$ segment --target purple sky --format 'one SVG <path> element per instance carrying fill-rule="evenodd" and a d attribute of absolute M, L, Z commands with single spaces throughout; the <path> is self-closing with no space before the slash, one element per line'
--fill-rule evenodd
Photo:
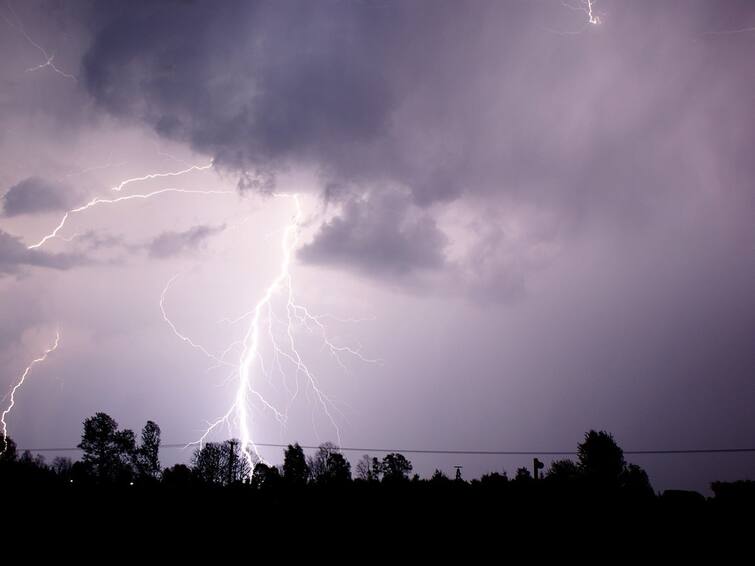
<path fill-rule="evenodd" d="M 132 429 L 151 418 L 161 424 L 165 443 L 194 441 L 231 406 L 239 383 L 238 365 L 250 319 L 228 323 L 255 308 L 280 269 L 282 236 L 295 211 L 293 200 L 275 194 L 300 194 L 299 238 L 290 270 L 296 301 L 324 319 L 292 320 L 291 333 L 326 402 L 287 358 L 278 367 L 270 342 L 262 345 L 251 372 L 255 388 L 277 410 L 287 410 L 285 423 L 257 399 L 249 404 L 256 441 L 313 443 L 340 438 L 344 446 L 476 450 L 572 450 L 590 428 L 610 430 L 625 449 L 750 447 L 755 443 L 755 120 L 755 6 L 750 0 L 593 0 L 599 25 L 589 24 L 586 1 L 330 1 L 316 2 L 3 2 L 0 10 L 0 386 L 9 392 L 26 366 L 61 333 L 60 346 L 17 391 L 7 431 L 23 447 L 75 446 L 83 418 L 101 409 Z M 629 457 L 647 469 L 655 486 L 706 490 L 710 480 L 754 477 L 755 455 Z M 528 457 L 413 456 L 422 475 L 464 464 L 465 477 L 531 464 Z M 103 204 L 70 215 L 57 237 L 29 249 L 57 226 L 66 212 L 90 201 L 163 191 L 153 197 Z M 286 297 L 279 291 L 261 318 L 285 340 Z M 236 413 L 208 438 L 240 435 Z M 335 348 L 351 348 L 338 361 L 321 337 L 320 321 Z M 188 460 L 189 451 L 164 451 L 164 464 Z M 232 345 L 221 367 L 172 329 L 216 357 Z M 128 179 L 192 169 L 185 174 L 137 180 L 112 190 Z M 281 451 L 260 449 L 263 456 L 278 463 Z"/>

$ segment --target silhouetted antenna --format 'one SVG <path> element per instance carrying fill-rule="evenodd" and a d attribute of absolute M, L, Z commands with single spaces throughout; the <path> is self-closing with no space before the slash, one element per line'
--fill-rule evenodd
<path fill-rule="evenodd" d="M 463 466 L 459 465 L 455 465 L 454 467 L 456 471 L 455 472 L 455 479 L 459 481 L 463 480 L 462 479 L 462 475 L 461 472 L 463 468 Z"/>

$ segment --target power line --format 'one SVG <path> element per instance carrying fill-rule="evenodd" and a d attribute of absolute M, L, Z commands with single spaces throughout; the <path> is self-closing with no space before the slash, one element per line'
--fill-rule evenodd
<path fill-rule="evenodd" d="M 458 455 L 505 456 L 511 455 L 516 456 L 568 456 L 577 454 L 577 450 L 565 451 L 532 451 L 467 450 L 423 449 L 410 449 L 363 447 L 339 447 L 339 451 L 350 452 L 370 452 L 387 453 L 391 452 L 413 454 Z M 623 453 L 629 455 L 669 455 L 692 454 L 743 453 L 755 453 L 755 448 L 706 448 L 704 449 L 657 449 L 635 450 L 624 450 Z M 58 448 L 40 448 L 18 449 L 33 452 L 53 452 L 82 451 L 77 447 L 60 447 Z M 161 444 L 161 448 L 187 448 L 191 446 L 196 446 L 196 443 L 168 443 Z M 257 447 L 274 448 L 287 448 L 290 444 L 266 443 L 255 443 Z M 299 445 L 304 449 L 311 449 L 316 450 L 320 446 L 308 445 Z"/>

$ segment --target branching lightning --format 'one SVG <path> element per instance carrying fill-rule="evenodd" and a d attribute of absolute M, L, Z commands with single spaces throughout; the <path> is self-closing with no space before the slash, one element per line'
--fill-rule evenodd
<path fill-rule="evenodd" d="M 60 341 L 60 333 L 58 330 L 53 345 L 47 348 L 41 356 L 35 359 L 27 366 L 10 392 L 10 401 L 8 407 L 4 410 L 0 416 L 0 425 L 2 429 L 2 445 L 0 448 L 0 455 L 6 451 L 7 447 L 7 428 L 6 417 L 11 411 L 15 405 L 15 394 L 23 385 L 26 379 L 35 365 L 39 364 L 45 361 L 49 355 L 57 349 Z"/>
<path fill-rule="evenodd" d="M 234 375 L 237 380 L 235 396 L 227 412 L 209 425 L 205 432 L 196 443 L 202 445 L 212 431 L 223 424 L 236 426 L 242 452 L 252 468 L 262 459 L 254 443 L 252 429 L 253 422 L 252 407 L 258 405 L 272 413 L 281 424 L 285 424 L 288 410 L 279 409 L 265 399 L 255 385 L 255 368 L 259 367 L 260 371 L 270 379 L 272 373 L 277 371 L 283 378 L 285 386 L 285 364 L 293 369 L 296 390 L 292 394 L 291 403 L 299 393 L 299 380 L 303 379 L 332 425 L 340 443 L 340 431 L 333 413 L 339 411 L 330 398 L 324 393 L 314 372 L 310 369 L 298 347 L 294 329 L 298 326 L 318 335 L 324 347 L 342 368 L 347 369 L 341 357 L 345 353 L 367 363 L 376 363 L 380 361 L 365 357 L 358 349 L 335 344 L 328 336 L 323 320 L 326 316 L 314 316 L 306 307 L 296 302 L 293 289 L 291 270 L 292 259 L 299 239 L 302 215 L 300 199 L 296 194 L 275 194 L 274 197 L 291 199 L 296 207 L 290 222 L 284 227 L 281 242 L 281 263 L 277 273 L 253 309 L 230 322 L 234 324 L 248 319 L 249 323 L 241 344 L 242 348 Z M 224 356 L 240 343 L 234 342 L 220 356 L 216 356 L 201 348 L 208 357 L 222 364 L 226 364 Z M 272 358 L 269 364 L 265 364 L 262 350 L 265 339 L 272 352 Z M 284 300 L 283 317 L 275 315 L 275 300 L 277 296 Z M 175 325 L 166 319 L 175 333 L 195 347 L 202 348 L 175 331 Z M 283 325 L 282 340 L 277 336 L 276 325 Z M 170 281 L 164 292 L 161 301 L 161 307 Z"/>
<path fill-rule="evenodd" d="M 180 332 L 174 322 L 169 317 L 165 309 L 165 301 L 166 295 L 174 281 L 180 276 L 175 274 L 166 284 L 161 294 L 160 298 L 159 305 L 163 320 L 168 324 L 175 336 L 214 361 L 219 365 L 231 365 L 223 360 L 224 353 L 219 357 L 211 353 L 203 346 L 195 342 L 191 338 Z"/>
<path fill-rule="evenodd" d="M 289 223 L 281 231 L 281 261 L 278 271 L 253 309 L 228 322 L 232 325 L 248 321 L 243 338 L 230 343 L 221 354 L 216 354 L 181 331 L 167 314 L 166 297 L 179 275 L 173 276 L 164 286 L 159 299 L 159 307 L 162 318 L 176 337 L 215 363 L 210 369 L 229 366 L 231 372 L 228 378 L 236 381 L 235 395 L 226 413 L 208 425 L 205 431 L 196 443 L 202 445 L 214 429 L 226 424 L 239 437 L 242 453 L 252 467 L 262 459 L 253 440 L 253 412 L 256 408 L 271 414 L 284 426 L 287 421 L 289 408 L 300 393 L 300 383 L 304 382 L 306 393 L 311 393 L 333 427 L 339 442 L 341 437 L 335 414 L 340 412 L 332 400 L 322 389 L 315 371 L 311 369 L 297 343 L 297 331 L 301 329 L 319 340 L 323 348 L 343 371 L 347 369 L 343 356 L 349 356 L 367 363 L 380 362 L 363 355 L 360 349 L 334 342 L 329 336 L 325 321 L 329 319 L 345 322 L 353 322 L 361 319 L 343 319 L 330 315 L 316 315 L 295 299 L 291 270 L 293 257 L 299 241 L 302 221 L 302 210 L 299 196 L 295 194 L 274 194 L 273 197 L 289 199 L 294 205 L 294 212 Z M 237 194 L 232 190 L 203 190 L 172 188 L 162 188 L 151 192 L 131 194 L 112 198 L 95 197 L 85 204 L 67 211 L 54 229 L 28 248 L 33 249 L 40 248 L 55 237 L 70 241 L 74 236 L 65 238 L 59 234 L 72 215 L 83 212 L 99 205 L 112 205 L 135 199 L 147 199 L 167 193 L 214 195 L 219 194 Z M 278 408 L 261 393 L 255 381 L 258 371 L 272 384 L 275 376 L 279 376 L 290 398 L 286 408 Z M 180 176 L 191 172 L 209 170 L 214 164 L 210 163 L 205 165 L 192 165 L 180 171 L 164 173 L 153 173 L 127 179 L 112 187 L 118 193 L 131 184 L 155 179 Z M 235 348 L 238 353 L 237 363 L 230 363 L 229 357 Z M 293 377 L 293 391 L 286 379 Z M 265 353 L 270 351 L 270 358 L 266 361 Z M 51 349 L 40 359 L 36 363 L 46 358 Z M 27 371 L 17 387 L 23 383 Z"/>
<path fill-rule="evenodd" d="M 21 34 L 29 44 L 38 50 L 44 58 L 44 62 L 26 69 L 26 72 L 33 72 L 41 70 L 45 68 L 50 68 L 56 73 L 68 79 L 77 81 L 77 77 L 60 69 L 54 62 L 55 54 L 50 54 L 38 43 L 32 39 L 25 29 L 20 19 L 13 8 L 10 2 L 6 2 L 8 9 L 16 21 L 12 21 L 5 15 L 0 12 L 0 15 L 6 23 Z"/>

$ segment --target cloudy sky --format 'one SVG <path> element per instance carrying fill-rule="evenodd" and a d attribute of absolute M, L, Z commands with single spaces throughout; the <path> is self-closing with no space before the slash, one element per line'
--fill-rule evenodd
<path fill-rule="evenodd" d="M 246 358 L 251 389 L 242 389 L 253 439 L 262 443 L 339 441 L 343 446 L 464 450 L 572 450 L 588 428 L 611 430 L 625 450 L 751 447 L 755 434 L 755 160 L 755 6 L 748 0 L 593 0 L 593 25 L 584 0 L 483 1 L 288 0 L 281 2 L 2 2 L 0 9 L 0 385 L 9 393 L 27 364 L 61 336 L 60 347 L 30 373 L 6 418 L 10 435 L 24 448 L 76 446 L 83 418 L 101 409 L 132 429 L 151 418 L 162 426 L 164 443 L 199 440 L 211 422 L 229 414 L 207 437 L 243 436 L 239 389 Z M 711 480 L 752 477 L 755 457 L 740 455 L 631 456 L 649 471 L 655 486 L 704 489 Z M 462 464 L 465 476 L 530 464 L 528 457 L 414 456 L 416 470 L 424 474 Z M 191 451 L 165 450 L 163 463 L 186 461 Z M 256 327 L 261 338 L 253 356 L 246 356 Z M 277 463 L 280 450 L 260 448 L 261 455 Z"/>

